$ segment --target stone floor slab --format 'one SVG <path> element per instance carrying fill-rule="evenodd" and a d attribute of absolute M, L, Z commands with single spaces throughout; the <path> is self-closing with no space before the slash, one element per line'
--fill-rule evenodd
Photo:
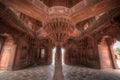
<path fill-rule="evenodd" d="M 103 69 L 101 70 L 88 68 L 79 66 L 73 66 L 63 65 L 64 80 L 120 80 L 120 70 L 116 69 L 117 70 L 113 69 Z M 15 71 L 0 71 L 0 80 L 53 80 L 54 66 L 52 65 L 45 65 L 43 66 L 37 66 L 24 69 Z"/>

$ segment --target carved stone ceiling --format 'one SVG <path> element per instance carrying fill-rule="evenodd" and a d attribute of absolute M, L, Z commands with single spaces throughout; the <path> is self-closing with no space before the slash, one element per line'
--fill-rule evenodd
<path fill-rule="evenodd" d="M 34 36 L 38 36 L 37 37 L 44 35 L 42 36 L 46 36 L 53 40 L 54 42 L 61 43 L 67 41 L 67 39 L 71 37 L 75 37 L 75 36 L 80 34 L 81 32 L 77 31 L 79 30 L 83 30 L 81 26 L 81 29 L 78 25 L 75 30 L 75 27 L 78 22 L 80 22 L 84 21 L 85 26 L 84 30 L 86 30 L 89 26 L 88 24 L 94 22 L 96 22 L 92 20 L 90 21 L 85 21 L 93 17 L 95 17 L 99 15 L 100 14 L 105 13 L 117 7 L 120 7 L 120 1 L 118 0 L 100 0 L 102 1 L 96 0 L 40 0 L 10 0 L 12 1 L 6 0 L 2 0 L 2 4 L 3 3 L 10 9 L 15 12 L 16 16 L 17 14 L 20 20 L 21 19 L 20 16 L 21 13 L 26 15 L 27 16 L 28 16 L 32 19 L 25 18 L 25 21 L 22 20 L 24 24 L 26 20 L 26 24 L 28 25 L 37 26 L 32 28 L 35 29 L 30 31 L 33 31 L 38 34 Z M 20 13 L 16 13 L 17 10 Z M 43 27 L 38 27 L 41 26 Z M 78 5 L 75 5 L 76 4 Z M 22 6 L 19 6 L 20 5 Z M 35 24 L 37 25 L 34 25 Z M 84 28 L 84 25 L 83 26 Z M 40 35 L 41 34 L 43 35 Z"/>

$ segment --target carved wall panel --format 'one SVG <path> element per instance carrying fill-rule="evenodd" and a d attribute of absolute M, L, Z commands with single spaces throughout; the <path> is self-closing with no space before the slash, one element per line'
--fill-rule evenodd
<path fill-rule="evenodd" d="M 29 65 L 30 65 L 29 58 L 29 54 L 28 49 L 29 51 L 29 45 L 27 39 L 23 38 L 18 38 L 17 41 L 17 45 L 18 45 L 15 57 L 14 61 L 15 59 L 14 64 L 13 70 L 14 69 L 18 69 L 23 68 Z"/>
<path fill-rule="evenodd" d="M 32 57 L 31 58 L 31 63 L 34 64 L 51 64 L 52 62 L 52 42 L 50 40 L 46 39 L 31 39 L 33 38 L 29 39 L 30 45 L 31 46 L 29 52 L 30 53 Z M 42 57 L 42 49 L 44 49 L 44 57 Z"/>
<path fill-rule="evenodd" d="M 94 39 L 89 38 L 85 38 L 85 39 L 78 41 L 74 42 L 76 41 L 74 40 L 70 42 L 68 43 L 70 44 L 66 44 L 66 48 L 65 59 L 65 63 L 67 64 L 82 65 L 94 68 L 100 68 L 99 57 L 99 55 L 97 49 L 96 50 L 95 45 L 97 48 L 97 44 L 96 46 Z M 70 47 L 68 46 L 73 45 Z"/>

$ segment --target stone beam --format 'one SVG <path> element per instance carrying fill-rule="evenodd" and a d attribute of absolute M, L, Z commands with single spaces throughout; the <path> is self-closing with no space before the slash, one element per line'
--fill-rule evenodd
<path fill-rule="evenodd" d="M 42 21 L 44 20 L 47 14 L 46 13 L 43 9 L 43 8 L 39 6 L 42 5 L 37 2 L 33 2 L 35 1 L 39 1 L 37 0 L 2 0 L 3 3 L 7 6 L 18 11 L 31 17 L 37 20 Z M 40 5 L 37 5 L 38 4 Z"/>
<path fill-rule="evenodd" d="M 35 34 L 32 30 L 28 28 L 28 26 L 23 23 L 10 9 L 5 7 L 5 4 L 4 6 L 1 2 L 0 5 L 0 15 L 1 21 L 6 23 L 12 27 L 17 29 L 18 30 L 19 30 L 28 34 L 32 36 L 33 35 Z"/>
<path fill-rule="evenodd" d="M 24 31 L 20 31 L 16 29 L 5 23 L 1 21 L 0 22 L 0 34 L 2 34 L 6 33 L 14 35 L 14 34 L 18 36 L 20 35 L 24 35 L 25 32 Z"/>
<path fill-rule="evenodd" d="M 89 6 L 87 6 L 83 8 L 79 11 L 74 13 L 74 14 L 71 15 L 72 21 L 74 21 L 76 23 L 83 21 L 87 19 L 98 15 L 102 13 L 104 13 L 110 10 L 120 6 L 120 0 L 103 0 L 93 5 Z"/>
<path fill-rule="evenodd" d="M 81 36 L 81 39 L 94 33 L 102 29 L 107 27 L 115 25 L 114 24 L 113 22 L 112 24 L 113 17 L 120 15 L 120 12 L 118 12 L 120 9 L 120 8 L 115 8 L 117 9 L 112 10 L 107 13 L 103 15 L 90 26 L 89 27 L 89 28 L 82 32 L 80 36 Z"/>

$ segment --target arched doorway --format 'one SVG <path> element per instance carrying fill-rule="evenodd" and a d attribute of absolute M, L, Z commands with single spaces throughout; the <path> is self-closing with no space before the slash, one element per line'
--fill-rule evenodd
<path fill-rule="evenodd" d="M 55 63 L 55 56 L 56 48 L 55 46 L 52 50 L 52 65 L 56 64 Z"/>
<path fill-rule="evenodd" d="M 64 58 L 65 48 L 63 48 L 61 49 L 62 53 L 62 65 L 64 65 Z"/>
<path fill-rule="evenodd" d="M 120 41 L 116 41 L 113 46 L 113 48 L 115 56 L 116 62 L 119 69 L 120 67 Z"/>
<path fill-rule="evenodd" d="M 52 50 L 52 64 L 53 66 L 55 62 L 55 58 L 56 48 L 55 46 Z M 61 48 L 62 54 L 62 64 L 64 64 L 64 57 L 65 49 L 63 48 Z"/>

